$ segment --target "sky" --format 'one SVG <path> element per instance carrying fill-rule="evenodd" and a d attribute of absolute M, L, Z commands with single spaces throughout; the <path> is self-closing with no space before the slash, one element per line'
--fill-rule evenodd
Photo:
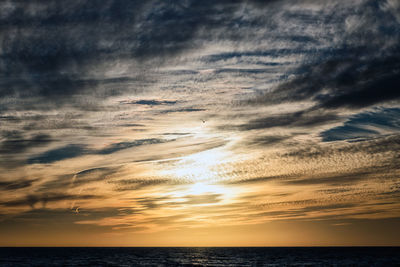
<path fill-rule="evenodd" d="M 75 0 L 71 1 L 39 0 L 0 1 L 0 246 L 289 246 L 400 245 L 400 55 L 400 2 L 395 0 L 318 1 L 314 0 L 191 0 L 169 1 Z"/>

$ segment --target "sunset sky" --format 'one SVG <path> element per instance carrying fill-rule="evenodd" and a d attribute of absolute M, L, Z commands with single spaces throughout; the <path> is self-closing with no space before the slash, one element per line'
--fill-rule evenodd
<path fill-rule="evenodd" d="M 400 0 L 321 1 L 317 0 L 249 0 L 245 1 L 211 0 L 156 1 L 88 0 L 58 1 L 32 0 L 0 1 L 0 246 L 265 246 L 400 245 Z"/>

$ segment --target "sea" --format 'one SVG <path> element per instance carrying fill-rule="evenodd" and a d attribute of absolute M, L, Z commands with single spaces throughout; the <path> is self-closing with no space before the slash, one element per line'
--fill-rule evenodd
<path fill-rule="evenodd" d="M 0 251 L 0 266 L 130 266 L 400 266 L 400 247 L 53 247 L 26 247 L 10 248 L 2 247 Z"/>

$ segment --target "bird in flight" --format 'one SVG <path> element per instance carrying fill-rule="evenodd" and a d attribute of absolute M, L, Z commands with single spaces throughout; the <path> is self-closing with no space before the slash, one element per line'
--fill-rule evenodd
<path fill-rule="evenodd" d="M 77 214 L 79 213 L 79 207 L 78 207 L 73 211 Z"/>
<path fill-rule="evenodd" d="M 203 123 L 207 122 L 203 119 L 201 119 Z"/>

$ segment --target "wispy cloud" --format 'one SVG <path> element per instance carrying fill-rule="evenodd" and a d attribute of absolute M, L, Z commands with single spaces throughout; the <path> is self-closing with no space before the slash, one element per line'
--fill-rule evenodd
<path fill-rule="evenodd" d="M 51 202 L 55 202 L 67 200 L 78 200 L 97 199 L 102 198 L 101 196 L 91 195 L 74 195 L 59 193 L 45 193 L 47 194 L 36 195 L 38 194 L 32 195 L 28 195 L 24 198 L 7 201 L 0 203 L 0 205 L 6 206 L 6 207 L 31 206 L 32 208 L 36 205 L 34 204 L 41 203 L 44 207 L 47 203 Z"/>
<path fill-rule="evenodd" d="M 394 0 L 323 1 L 309 0 L 232 1 L 218 0 L 159 1 L 83 0 L 70 2 L 21 0 L 0 3 L 0 141 L 0 234 L 13 223 L 51 220 L 59 216 L 74 229 L 93 229 L 110 233 L 174 231 L 196 227 L 260 224 L 277 220 L 328 220 L 333 224 L 346 223 L 350 220 L 399 217 L 399 187 L 400 72 L 400 5 Z M 80 214 L 71 213 L 71 206 L 80 208 Z"/>
<path fill-rule="evenodd" d="M 145 145 L 156 144 L 173 141 L 175 140 L 150 139 L 142 139 L 129 142 L 123 142 L 115 143 L 98 150 L 90 149 L 83 145 L 74 144 L 48 151 L 47 151 L 40 155 L 28 159 L 28 163 L 32 164 L 37 163 L 50 163 L 61 160 L 66 159 L 77 157 L 84 155 L 92 154 L 105 155 L 114 153 L 122 150 L 140 146 Z"/>

